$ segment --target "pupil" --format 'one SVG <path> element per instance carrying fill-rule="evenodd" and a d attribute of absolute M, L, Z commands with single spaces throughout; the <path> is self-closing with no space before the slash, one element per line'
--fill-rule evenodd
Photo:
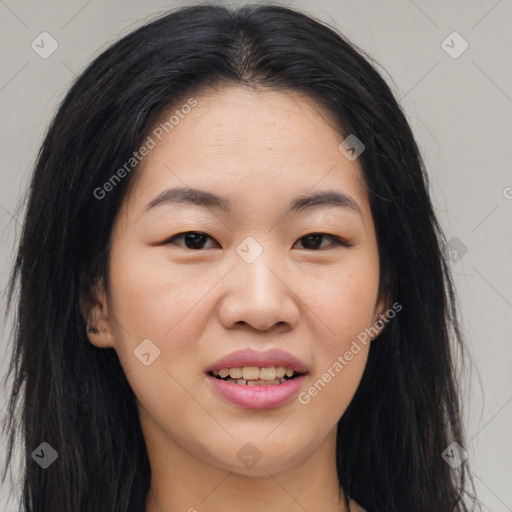
<path fill-rule="evenodd" d="M 308 244 L 313 246 L 313 248 L 318 248 L 321 244 L 321 239 L 323 235 L 307 235 L 305 238 Z M 311 241 L 313 240 L 313 242 L 311 245 Z"/>
<path fill-rule="evenodd" d="M 190 248 L 202 248 L 200 247 L 204 241 L 205 240 L 202 240 L 203 235 L 199 233 L 190 233 L 186 235 L 185 234 L 185 238 L 187 247 Z M 192 247 L 188 247 L 190 244 L 188 243 L 192 240 Z"/>

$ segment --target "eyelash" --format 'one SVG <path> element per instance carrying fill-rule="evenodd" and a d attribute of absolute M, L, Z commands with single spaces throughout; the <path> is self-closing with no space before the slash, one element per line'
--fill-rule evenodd
<path fill-rule="evenodd" d="M 353 244 L 350 244 L 341 238 L 331 234 L 313 232 L 303 236 L 298 239 L 298 241 L 306 238 L 312 236 L 328 238 L 333 242 L 330 247 L 337 246 L 349 247 Z M 188 235 L 199 235 L 204 236 L 213 240 L 213 238 L 205 233 L 197 231 L 190 231 L 177 234 L 165 241 L 164 244 L 174 244 L 174 240 L 178 238 L 182 238 Z M 316 249 L 309 249 L 315 252 L 323 251 L 329 249 L 330 248 Z M 202 250 L 204 249 L 193 249 L 186 247 L 181 246 L 185 249 L 196 251 Z"/>

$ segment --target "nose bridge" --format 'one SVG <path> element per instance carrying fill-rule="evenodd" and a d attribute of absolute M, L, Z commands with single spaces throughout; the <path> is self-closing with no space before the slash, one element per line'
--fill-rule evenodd
<path fill-rule="evenodd" d="M 221 310 L 223 323 L 231 325 L 242 321 L 258 329 L 266 329 L 277 323 L 295 324 L 298 317 L 298 309 L 291 291 L 286 284 L 287 278 L 284 274 L 285 263 L 280 261 L 278 252 L 271 245 L 270 241 L 260 243 L 252 237 L 247 237 L 237 246 L 233 269 Z"/>
<path fill-rule="evenodd" d="M 284 285 L 275 275 L 282 266 L 277 252 L 271 245 L 270 240 L 258 241 L 250 236 L 244 239 L 236 248 L 237 258 L 235 258 L 236 273 L 238 278 L 245 288 L 249 288 L 252 294 L 263 295 L 266 301 L 271 301 L 283 291 L 279 289 Z"/>

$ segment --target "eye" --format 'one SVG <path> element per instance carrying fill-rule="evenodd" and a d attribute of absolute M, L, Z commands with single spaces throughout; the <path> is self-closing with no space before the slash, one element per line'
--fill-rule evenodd
<path fill-rule="evenodd" d="M 349 247 L 351 244 L 340 238 L 333 235 L 322 233 L 311 233 L 300 238 L 299 241 L 303 241 L 306 249 L 318 250 L 322 243 L 322 238 L 326 238 L 332 241 L 331 246 L 335 245 Z M 328 245 L 327 249 L 330 247 Z"/>
<path fill-rule="evenodd" d="M 166 243 L 173 243 L 174 245 L 176 239 L 184 239 L 185 243 L 187 249 L 200 250 L 205 248 L 204 245 L 205 241 L 209 238 L 212 240 L 214 239 L 205 233 L 192 231 L 178 234 L 170 238 Z M 175 245 L 180 245 L 179 243 Z"/>
<path fill-rule="evenodd" d="M 327 248 L 337 245 L 340 246 L 350 247 L 351 244 L 336 236 L 323 233 L 311 233 L 300 238 L 299 241 L 303 243 L 303 248 L 316 251 L 326 249 L 325 247 L 321 247 L 322 243 L 322 239 L 329 239 L 332 243 Z M 202 232 L 190 231 L 192 232 L 186 232 L 175 235 L 165 242 L 177 245 L 176 240 L 183 240 L 186 249 L 199 250 L 205 249 L 205 243 L 207 239 L 214 240 L 212 237 Z"/>

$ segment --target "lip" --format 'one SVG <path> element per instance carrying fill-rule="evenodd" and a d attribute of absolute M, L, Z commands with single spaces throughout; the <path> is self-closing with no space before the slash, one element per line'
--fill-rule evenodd
<path fill-rule="evenodd" d="M 226 400 L 238 406 L 251 409 L 264 409 L 278 407 L 287 403 L 298 393 L 304 382 L 308 371 L 307 365 L 295 356 L 280 349 L 272 349 L 264 352 L 248 349 L 234 352 L 218 360 L 207 369 L 205 377 L 207 384 L 217 393 Z M 280 384 L 273 385 L 247 386 L 225 381 L 208 374 L 226 368 L 241 367 L 245 366 L 269 367 L 278 366 L 292 369 L 299 374 L 292 379 Z"/>
<path fill-rule="evenodd" d="M 224 368 L 251 366 L 265 367 L 280 366 L 292 368 L 297 373 L 306 373 L 308 369 L 305 363 L 291 354 L 280 349 L 272 349 L 264 352 L 248 349 L 234 352 L 218 360 L 206 369 L 206 373 L 214 371 L 218 371 Z"/>
<path fill-rule="evenodd" d="M 208 385 L 212 386 L 213 389 L 225 399 L 235 405 L 251 409 L 264 409 L 278 407 L 285 404 L 297 395 L 307 375 L 300 375 L 282 384 L 254 386 L 247 386 L 221 380 L 207 374 L 205 377 Z"/>

